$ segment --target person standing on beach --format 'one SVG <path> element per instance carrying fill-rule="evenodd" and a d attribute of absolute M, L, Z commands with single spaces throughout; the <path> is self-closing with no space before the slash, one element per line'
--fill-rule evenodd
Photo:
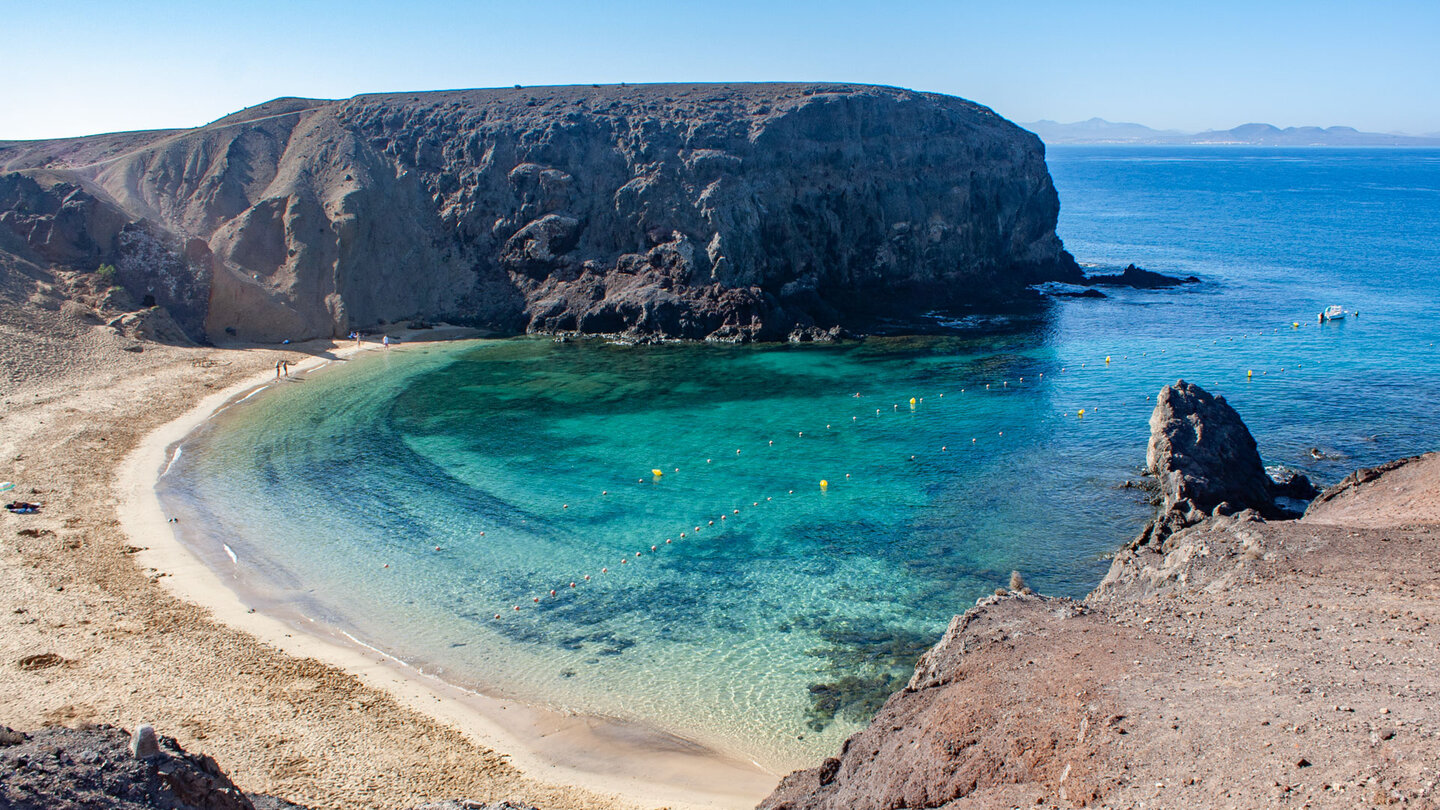
<path fill-rule="evenodd" d="M 284 364 L 284 359 L 279 359 L 281 360 L 277 360 L 275 368 L 276 373 L 275 374 L 276 379 L 279 379 L 281 376 L 282 367 Z"/>
<path fill-rule="evenodd" d="M 390 346 L 390 340 L 388 335 L 382 336 L 382 344 L 385 349 L 388 350 Z"/>

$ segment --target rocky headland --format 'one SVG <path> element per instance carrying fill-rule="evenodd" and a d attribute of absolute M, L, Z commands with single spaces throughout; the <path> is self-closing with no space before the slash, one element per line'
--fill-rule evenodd
<path fill-rule="evenodd" d="M 1018 580 L 954 619 L 940 642 L 921 659 L 908 685 L 889 699 L 872 723 L 819 766 L 789 775 L 761 806 L 767 810 L 1010 807 L 1270 807 L 1437 806 L 1440 706 L 1436 701 L 1440 613 L 1440 453 L 1408 459 L 1357 473 L 1318 497 L 1301 519 L 1277 506 L 1253 438 L 1229 404 L 1184 381 L 1162 389 L 1153 414 L 1147 464 L 1156 481 L 1157 517 L 1115 559 L 1105 580 L 1083 601 L 1034 595 Z"/>
<path fill-rule="evenodd" d="M 0 143 L 0 273 L 40 276 L 54 268 L 90 273 L 103 266 L 139 307 L 155 309 L 192 341 L 277 341 L 338 336 L 406 319 L 443 320 L 504 332 L 583 332 L 658 338 L 735 340 L 827 337 L 879 317 L 944 307 L 1014 301 L 1032 283 L 1083 278 L 1054 232 L 1059 205 L 1039 139 L 975 103 L 949 96 L 885 87 L 838 84 L 715 84 L 513 88 L 359 96 L 348 100 L 277 99 L 192 130 L 124 133 L 54 141 Z"/>

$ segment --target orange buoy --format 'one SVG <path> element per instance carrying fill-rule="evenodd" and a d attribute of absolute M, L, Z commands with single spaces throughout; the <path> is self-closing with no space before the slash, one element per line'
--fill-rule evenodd
<path fill-rule="evenodd" d="M 498 613 L 494 615 L 494 618 L 497 620 L 501 618 L 501 614 Z"/>
<path fill-rule="evenodd" d="M 574 582 L 570 582 L 568 586 L 572 589 L 576 587 L 576 583 Z"/>
<path fill-rule="evenodd" d="M 732 512 L 732 514 L 739 514 L 739 510 L 737 509 L 733 509 Z"/>
<path fill-rule="evenodd" d="M 602 496 L 608 495 L 608 490 L 604 490 L 606 491 L 602 491 Z"/>
<path fill-rule="evenodd" d="M 709 520 L 707 525 L 713 526 L 714 525 L 714 521 L 713 520 Z"/>
<path fill-rule="evenodd" d="M 655 545 L 652 545 L 651 548 L 652 552 L 659 550 L 657 549 L 659 548 Z"/>
<path fill-rule="evenodd" d="M 670 544 L 672 543 L 672 539 L 668 538 L 665 541 L 666 544 Z"/>
<path fill-rule="evenodd" d="M 584 575 L 584 579 L 585 581 L 589 581 L 591 577 L 589 576 L 591 575 Z"/>
<path fill-rule="evenodd" d="M 557 595 L 557 591 L 553 589 L 549 591 L 551 597 L 553 597 Z"/>
<path fill-rule="evenodd" d="M 539 597 L 534 597 L 533 601 L 537 603 L 540 601 Z"/>
<path fill-rule="evenodd" d="M 721 515 L 720 518 L 722 521 L 727 519 L 728 516 L 724 515 Z M 713 521 L 712 524 L 713 526 Z"/>
<path fill-rule="evenodd" d="M 517 605 L 513 606 L 513 608 L 514 611 L 519 611 L 520 609 L 521 608 Z"/>
<path fill-rule="evenodd" d="M 642 555 L 642 553 L 638 551 L 635 554 L 636 557 L 641 557 Z"/>
<path fill-rule="evenodd" d="M 681 532 L 679 536 L 683 539 L 686 535 L 684 532 Z"/>
<path fill-rule="evenodd" d="M 568 504 L 564 504 L 563 506 L 562 504 L 562 509 L 568 509 Z"/>
<path fill-rule="evenodd" d="M 602 573 L 608 573 L 608 567 L 602 567 Z"/>

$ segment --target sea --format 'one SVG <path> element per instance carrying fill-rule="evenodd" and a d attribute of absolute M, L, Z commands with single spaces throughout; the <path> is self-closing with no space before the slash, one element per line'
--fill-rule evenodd
<path fill-rule="evenodd" d="M 1071 297 L 1059 286 L 1036 305 L 998 313 L 924 313 L 925 332 L 813 345 L 639 345 L 526 337 L 408 346 L 365 354 L 231 405 L 185 441 L 157 486 L 186 543 L 258 609 L 326 627 L 456 685 L 551 708 L 626 720 L 751 760 L 778 773 L 818 762 L 867 721 L 954 617 L 1018 574 L 1038 592 L 1081 598 L 1103 578 L 1112 556 L 1154 512 L 1140 482 L 1155 393 L 1182 377 L 1226 398 L 1247 420 L 1266 463 L 1331 485 L 1355 468 L 1440 447 L 1440 151 L 1196 147 L 1051 147 L 1047 158 L 1062 204 L 1058 230 L 1068 249 L 1094 273 L 1113 272 L 1128 264 L 1199 281 L 1164 291 L 1104 288 L 1105 298 Z M 1351 313 L 1323 324 L 1316 315 L 1333 304 Z"/>

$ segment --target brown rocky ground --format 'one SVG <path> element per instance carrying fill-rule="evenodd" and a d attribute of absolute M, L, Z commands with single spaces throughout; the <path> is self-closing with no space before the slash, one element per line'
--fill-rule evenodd
<path fill-rule="evenodd" d="M 848 741 L 839 757 L 786 778 L 762 808 L 1217 807 L 1440 807 L 1440 674 L 1440 523 L 1436 519 L 1440 454 L 1431 454 L 1358 475 L 1320 498 L 1302 520 L 1265 522 L 1254 510 L 1209 518 L 1158 541 L 1121 551 L 1104 583 L 1082 603 L 1015 592 L 988 598 L 953 622 L 941 643 L 922 660 L 908 688 L 893 696 L 870 727 Z"/>

